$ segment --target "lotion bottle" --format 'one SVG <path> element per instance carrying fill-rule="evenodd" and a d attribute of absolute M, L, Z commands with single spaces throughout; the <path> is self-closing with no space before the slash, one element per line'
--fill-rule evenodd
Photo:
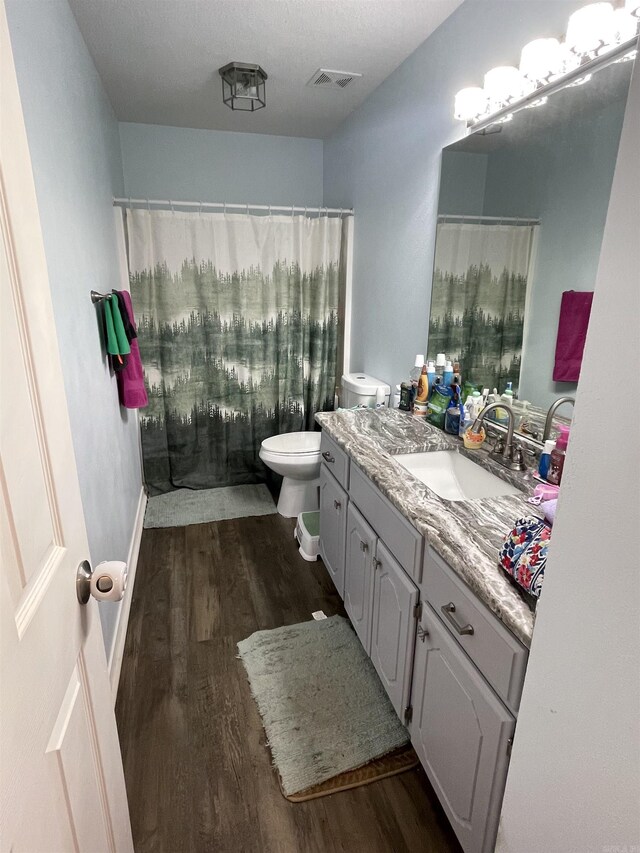
<path fill-rule="evenodd" d="M 560 485 L 562 477 L 563 469 L 566 453 L 566 448 L 568 443 L 570 427 L 565 425 L 560 425 L 559 428 L 560 433 L 557 439 L 555 447 L 551 453 L 547 478 L 548 482 L 555 485 Z"/>

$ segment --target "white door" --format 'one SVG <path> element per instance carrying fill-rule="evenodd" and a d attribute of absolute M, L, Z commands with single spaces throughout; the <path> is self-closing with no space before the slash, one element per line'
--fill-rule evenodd
<path fill-rule="evenodd" d="M 133 851 L 123 772 L 96 601 L 81 606 L 75 596 L 76 566 L 89 554 L 74 457 L 33 180 L 4 7 L 0 1 L 0 359 L 0 525 L 1 542 L 0 595 L 0 850 L 21 853 Z"/>

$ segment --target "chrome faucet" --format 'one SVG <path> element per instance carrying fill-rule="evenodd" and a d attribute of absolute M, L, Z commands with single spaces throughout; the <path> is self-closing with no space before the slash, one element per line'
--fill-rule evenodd
<path fill-rule="evenodd" d="M 553 402 L 547 413 L 542 439 L 542 443 L 549 439 L 550 432 L 552 427 L 553 417 L 558 408 L 565 403 L 575 404 L 575 399 L 568 396 L 562 396 Z"/>
<path fill-rule="evenodd" d="M 504 402 L 495 402 L 488 405 L 483 409 L 475 420 L 471 428 L 472 433 L 478 433 L 484 420 L 490 411 L 500 408 L 507 412 L 508 422 L 506 438 L 499 438 L 490 456 L 500 464 L 513 470 L 522 471 L 526 469 L 523 456 L 522 449 L 514 443 L 514 433 L 515 417 L 512 408 Z"/>

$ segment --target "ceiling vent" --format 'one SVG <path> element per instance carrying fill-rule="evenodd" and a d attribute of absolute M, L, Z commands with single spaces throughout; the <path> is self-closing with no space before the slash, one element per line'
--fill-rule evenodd
<path fill-rule="evenodd" d="M 324 89 L 343 90 L 351 84 L 356 79 L 362 77 L 361 73 L 332 70 L 320 68 L 313 75 L 307 84 L 309 86 Z"/>

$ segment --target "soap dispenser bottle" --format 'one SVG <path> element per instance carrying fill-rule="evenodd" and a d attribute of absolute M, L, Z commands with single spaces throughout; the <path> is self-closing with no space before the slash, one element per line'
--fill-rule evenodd
<path fill-rule="evenodd" d="M 550 455 L 549 469 L 547 475 L 547 481 L 552 484 L 556 485 L 560 485 L 562 477 L 567 445 L 568 444 L 570 427 L 565 425 L 559 425 L 559 435 L 556 441 L 556 445 Z"/>

